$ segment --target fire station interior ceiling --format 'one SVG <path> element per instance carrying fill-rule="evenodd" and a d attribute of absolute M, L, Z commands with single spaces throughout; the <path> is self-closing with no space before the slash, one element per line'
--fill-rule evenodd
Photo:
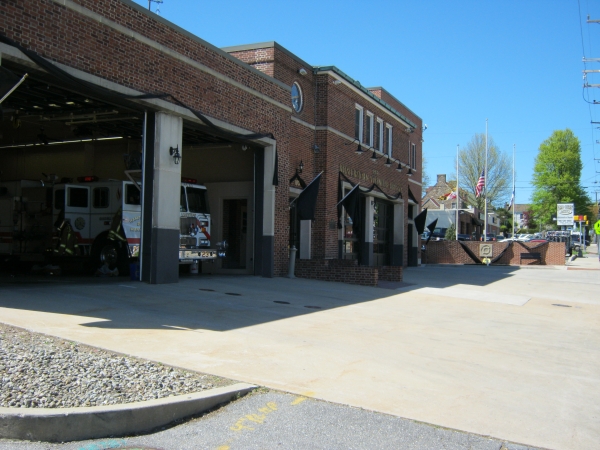
<path fill-rule="evenodd" d="M 24 160 L 20 165 L 34 163 L 33 159 L 40 158 L 39 166 L 47 166 L 48 161 L 55 161 L 59 168 L 65 159 L 82 152 L 83 148 L 96 148 L 95 160 L 102 166 L 102 158 L 108 159 L 103 164 L 108 166 L 111 150 L 123 162 L 123 155 L 141 151 L 144 110 L 142 106 L 126 100 L 119 104 L 78 91 L 59 82 L 47 73 L 30 69 L 26 70 L 3 58 L 2 65 L 20 77 L 27 71 L 28 77 L 0 106 L 0 166 L 3 173 L 0 177 L 6 180 L 23 177 L 10 168 L 19 164 L 3 164 L 17 155 Z M 253 151 L 242 151 L 242 144 L 207 132 L 204 126 L 184 120 L 182 159 L 182 175 L 204 182 L 248 181 L 253 179 Z M 123 164 L 119 164 L 118 171 L 122 174 Z M 45 167 L 45 171 L 53 171 L 52 167 Z M 112 177 L 119 177 L 117 172 Z"/>

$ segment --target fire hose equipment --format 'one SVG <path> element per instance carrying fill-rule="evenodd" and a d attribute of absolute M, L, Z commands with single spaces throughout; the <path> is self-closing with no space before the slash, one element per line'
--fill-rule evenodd
<path fill-rule="evenodd" d="M 123 236 L 122 227 L 122 211 L 120 208 L 115 214 L 112 220 L 111 227 L 108 236 L 109 239 L 112 240 L 124 242 L 127 242 L 127 239 Z"/>
<path fill-rule="evenodd" d="M 65 254 L 71 256 L 75 255 L 79 248 L 76 236 L 68 222 L 63 221 L 60 227 L 59 226 L 60 239 L 58 247 L 54 249 L 54 253 L 60 256 Z"/>

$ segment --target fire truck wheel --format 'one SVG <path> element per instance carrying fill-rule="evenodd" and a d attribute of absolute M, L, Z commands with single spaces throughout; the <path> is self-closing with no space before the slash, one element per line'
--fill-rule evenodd
<path fill-rule="evenodd" d="M 93 263 L 95 267 L 94 270 L 107 264 L 110 269 L 119 268 L 119 275 L 127 275 L 128 270 L 127 251 L 121 243 L 108 239 L 108 235 L 101 235 L 96 240 L 93 245 L 91 254 Z"/>

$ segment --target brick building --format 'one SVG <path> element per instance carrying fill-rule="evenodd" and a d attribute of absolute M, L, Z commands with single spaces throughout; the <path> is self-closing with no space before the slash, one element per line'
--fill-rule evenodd
<path fill-rule="evenodd" d="M 182 176 L 198 179 L 207 186 L 212 210 L 213 240 L 229 239 L 231 245 L 229 257 L 217 264 L 216 272 L 279 276 L 287 273 L 290 244 L 299 247 L 299 259 L 352 259 L 365 266 L 400 266 L 417 265 L 419 246 L 412 219 L 418 212 L 421 187 L 422 120 L 382 87 L 366 88 L 334 66 L 314 67 L 274 42 L 219 49 L 128 0 L 17 0 L 4 3 L 0 14 L 0 51 L 2 66 L 17 75 L 30 74 L 24 84 L 5 101 L 0 140 L 0 160 L 4 179 L 39 179 L 42 172 L 73 178 L 92 173 L 102 178 L 122 179 L 126 161 L 141 156 L 143 177 L 142 202 L 142 280 L 154 283 L 176 282 L 178 277 L 179 183 Z M 321 179 L 314 220 L 301 220 L 289 203 L 321 172 Z M 355 223 L 335 205 L 358 183 L 361 190 Z M 182 164 L 175 164 L 168 151 L 173 148 L 180 150 Z"/>
<path fill-rule="evenodd" d="M 422 208 L 428 209 L 428 224 L 438 218 L 437 227 L 444 228 L 449 228 L 451 224 L 456 224 L 456 218 L 457 206 L 459 210 L 459 222 L 458 233 L 462 234 L 478 236 L 482 231 L 482 223 L 478 210 L 468 205 L 468 194 L 459 191 L 460 201 L 455 197 L 456 180 L 448 182 L 446 174 L 438 174 L 436 184 L 427 188 L 424 196 L 421 201 Z"/>

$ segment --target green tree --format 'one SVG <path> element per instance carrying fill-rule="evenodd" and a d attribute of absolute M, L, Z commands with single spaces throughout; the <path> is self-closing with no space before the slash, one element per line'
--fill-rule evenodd
<path fill-rule="evenodd" d="M 533 215 L 543 224 L 552 224 L 552 216 L 556 214 L 557 208 L 557 203 L 575 203 L 575 214 L 587 214 L 591 201 L 587 194 L 580 184 L 580 179 L 582 167 L 580 142 L 570 129 L 554 131 L 552 135 L 540 145 L 535 162 L 533 178 L 534 191 L 532 195 L 533 202 L 532 207 Z"/>
<path fill-rule="evenodd" d="M 485 134 L 479 133 L 473 136 L 467 146 L 459 151 L 459 162 L 460 190 L 468 192 L 474 206 L 483 212 L 487 196 L 488 205 L 502 205 L 507 201 L 511 191 L 509 180 L 512 180 L 512 167 L 508 157 L 499 150 L 492 138 L 488 136 L 488 159 L 486 179 L 486 190 L 480 197 L 476 197 L 476 186 L 485 166 L 486 155 Z"/>
<path fill-rule="evenodd" d="M 451 223 L 447 229 L 445 236 L 445 239 L 449 241 L 453 241 L 456 240 L 456 229 L 454 223 Z"/>
<path fill-rule="evenodd" d="M 426 156 L 422 156 L 422 180 L 421 180 L 423 187 L 427 187 L 430 186 L 430 182 L 431 182 L 429 175 L 427 171 L 427 161 L 425 157 Z"/>
<path fill-rule="evenodd" d="M 512 209 L 509 209 L 506 207 L 502 208 L 496 208 L 495 213 L 499 220 L 500 224 L 500 230 L 505 234 L 512 234 L 513 230 L 512 219 Z"/>

